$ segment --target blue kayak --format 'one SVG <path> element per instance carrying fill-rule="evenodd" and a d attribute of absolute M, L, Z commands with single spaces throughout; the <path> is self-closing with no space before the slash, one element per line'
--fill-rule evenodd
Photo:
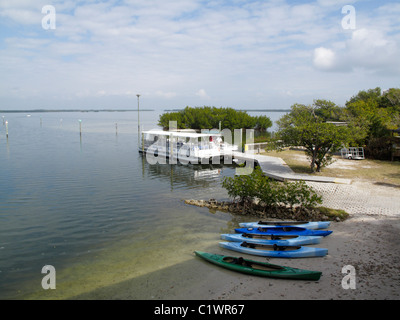
<path fill-rule="evenodd" d="M 224 248 L 243 253 L 254 255 L 267 257 L 284 258 L 295 258 L 318 257 L 322 257 L 328 254 L 328 249 L 322 248 L 307 247 L 297 246 L 285 246 L 269 245 L 253 244 L 245 242 L 220 242 L 219 245 Z"/>
<path fill-rule="evenodd" d="M 256 222 L 239 223 L 239 226 L 248 228 L 250 227 L 254 228 L 261 227 L 266 227 L 287 226 L 292 226 L 305 228 L 314 230 L 317 229 L 325 229 L 329 227 L 331 222 L 327 221 L 313 221 L 309 222 L 305 221 L 259 221 L 257 222 Z"/>
<path fill-rule="evenodd" d="M 276 244 L 279 246 L 294 246 L 314 244 L 319 244 L 322 238 L 321 236 L 299 236 L 295 235 L 289 236 L 279 236 L 263 234 L 255 234 L 241 233 L 239 234 L 221 234 L 221 239 L 229 241 L 240 242 L 244 242 L 260 244 L 272 245 Z"/>
<path fill-rule="evenodd" d="M 299 227 L 285 226 L 283 227 L 269 227 L 247 228 L 239 228 L 235 229 L 236 234 L 237 233 L 262 234 L 272 234 L 276 236 L 292 235 L 311 236 L 321 236 L 325 237 L 332 233 L 332 231 L 324 230 L 312 230 L 305 228 Z"/>

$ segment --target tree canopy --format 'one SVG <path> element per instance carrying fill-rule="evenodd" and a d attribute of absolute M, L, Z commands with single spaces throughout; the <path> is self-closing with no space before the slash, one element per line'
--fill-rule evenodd
<path fill-rule="evenodd" d="M 245 129 L 254 129 L 260 131 L 265 131 L 272 126 L 272 121 L 267 116 L 259 116 L 255 117 L 251 116 L 244 111 L 240 111 L 230 108 L 220 108 L 206 106 L 194 108 L 192 107 L 187 107 L 183 110 L 175 112 L 164 113 L 160 117 L 158 125 L 165 129 L 169 127 L 169 121 L 177 121 L 178 129 L 208 129 L 219 128 L 219 124 L 221 121 L 221 128 L 233 130 L 242 128 Z"/>
<path fill-rule="evenodd" d="M 314 100 L 313 105 L 309 106 L 298 104 L 293 105 L 290 113 L 284 116 L 277 122 L 279 127 L 278 136 L 287 145 L 303 146 L 311 160 L 311 171 L 318 171 L 330 162 L 332 153 L 344 146 L 364 147 L 366 155 L 379 159 L 390 159 L 392 141 L 391 130 L 400 128 L 400 89 L 393 88 L 383 91 L 378 87 L 374 89 L 362 90 L 348 100 L 344 107 L 337 106 L 334 102 L 325 100 Z M 336 126 L 330 122 L 345 122 L 346 126 Z"/>
<path fill-rule="evenodd" d="M 343 112 L 342 119 L 349 122 L 356 124 L 364 130 L 364 137 L 358 141 L 361 144 L 367 144 L 370 139 L 384 137 L 389 135 L 390 130 L 399 128 L 400 124 L 400 89 L 392 88 L 382 93 L 380 87 L 374 89 L 370 89 L 366 91 L 361 91 L 347 102 Z"/>
<path fill-rule="evenodd" d="M 320 172 L 321 168 L 331 163 L 332 157 L 332 153 L 340 149 L 341 147 L 350 143 L 352 138 L 351 131 L 347 126 L 337 126 L 331 123 L 325 122 L 338 107 L 331 101 L 316 100 L 312 106 L 308 106 L 300 104 L 292 105 L 291 112 L 284 116 L 277 122 L 279 127 L 278 136 L 286 145 L 297 146 L 302 146 L 306 149 L 306 153 L 309 157 L 311 161 L 310 168 L 312 172 Z"/>

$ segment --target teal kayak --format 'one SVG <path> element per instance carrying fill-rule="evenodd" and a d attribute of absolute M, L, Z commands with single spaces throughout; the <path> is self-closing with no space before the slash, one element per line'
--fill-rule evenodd
<path fill-rule="evenodd" d="M 320 279 L 322 272 L 318 271 L 305 270 L 272 264 L 265 262 L 260 262 L 242 258 L 243 257 L 235 257 L 215 254 L 199 251 L 195 251 L 196 255 L 214 264 L 227 269 L 246 274 L 265 277 L 281 279 L 308 280 L 312 280 L 316 281 Z"/>

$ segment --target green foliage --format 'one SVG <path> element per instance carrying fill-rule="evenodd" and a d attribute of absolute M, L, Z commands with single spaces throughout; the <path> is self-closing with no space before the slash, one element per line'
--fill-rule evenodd
<path fill-rule="evenodd" d="M 346 102 L 346 106 L 357 101 L 376 101 L 380 98 L 381 94 L 381 89 L 378 87 L 374 89 L 370 89 L 366 91 L 364 90 L 359 91 L 357 95 L 353 96 L 350 100 Z"/>
<path fill-rule="evenodd" d="M 279 205 L 284 205 L 292 207 L 296 205 L 303 207 L 313 207 L 318 204 L 322 203 L 322 198 L 316 194 L 312 188 L 306 185 L 304 181 L 294 182 L 280 182 L 270 179 L 264 175 L 260 168 L 256 167 L 250 175 L 244 175 L 232 177 L 225 177 L 223 181 L 222 185 L 227 191 L 229 196 L 234 199 L 239 198 L 239 202 L 243 204 L 250 203 L 255 199 L 259 199 L 262 204 L 267 208 Z"/>
<path fill-rule="evenodd" d="M 229 177 L 225 177 L 223 180 L 222 185 L 227 191 L 229 196 L 234 199 L 239 198 L 239 202 L 242 203 L 251 202 L 256 195 L 256 190 L 255 181 L 252 177 L 254 172 L 250 175 L 238 175 L 233 178 Z"/>
<path fill-rule="evenodd" d="M 360 91 L 347 102 L 345 107 L 340 107 L 328 100 L 315 100 L 312 106 L 297 104 L 293 105 L 290 113 L 282 117 L 278 122 L 279 129 L 278 136 L 285 145 L 306 147 L 306 153 L 309 157 L 311 162 L 310 166 L 312 172 L 317 171 L 332 162 L 332 153 L 343 147 L 352 146 L 365 146 L 366 155 L 379 159 L 387 159 L 390 152 L 390 130 L 400 128 L 400 89 L 392 88 L 383 92 L 378 88 Z M 336 127 L 326 122 L 339 121 L 348 123 L 345 127 Z"/>
<path fill-rule="evenodd" d="M 361 91 L 347 102 L 342 117 L 343 120 L 349 123 L 349 127 L 356 130 L 357 133 L 353 135 L 355 141 L 355 145 L 360 146 L 365 146 L 366 155 L 376 159 L 388 159 L 390 154 L 390 147 L 389 143 L 391 131 L 400 127 L 400 89 L 396 88 L 392 88 L 382 93 L 379 87 L 378 88 Z"/>
<path fill-rule="evenodd" d="M 285 193 L 283 197 L 284 202 L 288 205 L 292 207 L 296 204 L 298 204 L 304 207 L 313 207 L 317 204 L 321 204 L 322 200 L 321 196 L 317 195 L 314 190 L 310 187 L 306 185 L 305 181 L 291 182 L 286 182 L 285 180 L 283 189 Z"/>
<path fill-rule="evenodd" d="M 321 100 L 316 100 L 314 101 L 314 105 L 316 108 L 314 110 L 315 115 L 325 121 L 340 121 L 343 113 L 343 109 L 332 102 L 327 100 L 323 100 L 319 99 Z"/>
<path fill-rule="evenodd" d="M 346 220 L 349 216 L 349 215 L 346 211 L 339 209 L 334 209 L 320 206 L 319 208 L 318 206 L 318 210 L 321 215 L 324 215 L 332 219 L 334 219 L 338 218 L 343 221 L 344 220 Z"/>
<path fill-rule="evenodd" d="M 348 104 L 344 112 L 343 117 L 346 121 L 356 127 L 360 128 L 363 133 L 359 138 L 358 144 L 364 144 L 373 137 L 381 137 L 389 135 L 389 129 L 391 126 L 392 116 L 388 109 L 379 107 L 378 101 L 374 100 L 359 100 Z"/>
<path fill-rule="evenodd" d="M 165 129 L 169 127 L 169 121 L 177 121 L 178 129 L 208 129 L 219 128 L 219 123 L 221 120 L 221 128 L 233 130 L 242 128 L 245 129 L 254 129 L 260 131 L 265 131 L 272 126 L 272 122 L 268 117 L 264 116 L 253 117 L 242 111 L 238 111 L 231 108 L 220 108 L 204 106 L 205 107 L 197 108 L 187 107 L 181 111 L 161 114 L 158 125 Z"/>
<path fill-rule="evenodd" d="M 339 110 L 332 102 L 317 100 L 313 106 L 307 106 L 299 104 L 293 105 L 290 113 L 284 116 L 277 122 L 279 127 L 278 136 L 286 145 L 295 146 L 302 146 L 306 148 L 306 153 L 311 160 L 310 167 L 312 172 L 320 172 L 323 167 L 331 163 L 332 157 L 332 153 L 340 149 L 343 146 L 352 143 L 352 132 L 348 127 L 335 125 L 327 122 L 325 117 L 333 111 Z M 319 113 L 326 116 L 318 116 Z M 321 110 L 321 104 L 323 107 Z"/>

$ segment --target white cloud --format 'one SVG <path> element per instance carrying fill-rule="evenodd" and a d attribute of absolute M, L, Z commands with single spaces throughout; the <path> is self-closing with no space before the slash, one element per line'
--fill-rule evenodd
<path fill-rule="evenodd" d="M 398 58 L 400 55 L 400 48 L 396 42 L 381 31 L 362 28 L 352 31 L 351 38 L 345 41 L 343 48 L 335 49 L 336 50 L 321 47 L 314 50 L 314 66 L 320 70 L 331 71 L 342 71 L 351 72 L 358 68 L 364 69 L 376 73 L 382 73 L 391 74 L 400 72 L 400 61 Z"/>
<path fill-rule="evenodd" d="M 319 47 L 321 48 L 316 48 L 314 51 L 314 59 L 313 61 L 315 66 L 320 69 L 324 70 L 328 70 L 332 69 L 335 65 L 335 53 L 330 49 L 325 48 L 323 47 Z"/>
<path fill-rule="evenodd" d="M 198 97 L 208 99 L 210 98 L 204 89 L 201 89 L 196 92 L 196 96 L 200 96 Z"/>
<path fill-rule="evenodd" d="M 304 92 L 321 94 L 333 90 L 324 83 L 338 83 L 340 76 L 330 71 L 346 71 L 358 77 L 357 70 L 392 73 L 398 71 L 399 41 L 399 25 L 397 15 L 391 12 L 391 4 L 386 3 L 373 12 L 360 12 L 356 3 L 358 28 L 352 34 L 341 30 L 341 6 L 356 1 L 345 1 L 317 0 L 294 4 L 286 0 L 266 1 L 262 0 L 221 2 L 206 2 L 199 0 L 135 0 L 99 2 L 95 1 L 72 1 L 54 0 L 50 3 L 57 9 L 57 27 L 54 31 L 41 29 L 42 7 L 49 1 L 3 0 L 0 4 L 0 28 L 6 27 L 7 31 L 0 35 L 0 70 L 8 75 L 0 80 L 0 99 L 16 99 L 33 91 L 36 96 L 48 96 L 49 90 L 53 96 L 66 97 L 81 96 L 87 98 L 111 97 L 131 100 L 138 92 L 145 93 L 143 100 L 162 105 L 171 104 L 176 107 L 200 103 L 206 98 L 211 105 L 262 107 L 285 107 L 301 98 Z M 345 88 L 350 96 L 354 94 L 351 83 Z M 276 92 L 290 92 L 283 101 L 282 94 L 277 97 Z M 395 13 L 400 6 L 394 5 Z M 18 87 L 18 93 L 11 89 Z"/>

